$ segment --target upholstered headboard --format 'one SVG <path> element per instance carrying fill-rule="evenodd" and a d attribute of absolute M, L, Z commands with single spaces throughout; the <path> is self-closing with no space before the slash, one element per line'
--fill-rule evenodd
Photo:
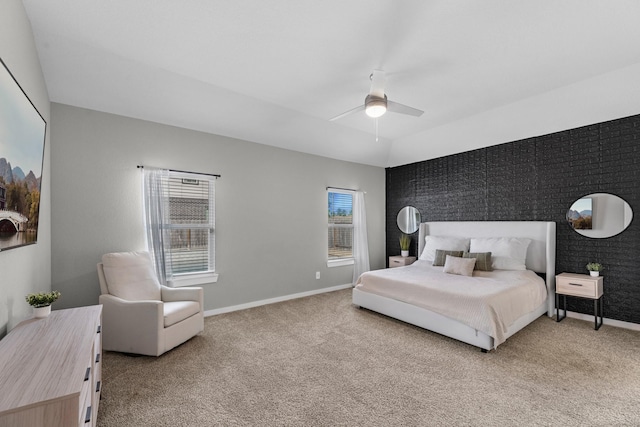
<path fill-rule="evenodd" d="M 440 236 L 452 236 L 472 238 L 501 237 L 515 237 L 528 238 L 532 240 L 527 251 L 526 264 L 527 268 L 536 272 L 546 274 L 546 283 L 549 296 L 548 300 L 549 304 L 548 311 L 552 315 L 554 307 L 555 279 L 556 229 L 556 222 L 528 221 L 445 221 L 441 222 L 425 222 L 420 224 L 418 247 L 418 256 L 422 253 L 427 235 Z"/>

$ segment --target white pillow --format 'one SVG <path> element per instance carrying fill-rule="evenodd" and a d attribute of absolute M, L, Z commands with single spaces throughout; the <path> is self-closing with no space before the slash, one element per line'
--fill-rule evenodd
<path fill-rule="evenodd" d="M 152 260 L 148 252 L 125 252 L 105 254 L 102 258 L 103 268 L 109 293 L 115 296 L 129 301 L 150 300 L 161 300 L 161 288 L 154 269 Z"/>
<path fill-rule="evenodd" d="M 425 241 L 425 245 L 422 253 L 419 258 L 421 260 L 434 261 L 436 253 L 436 250 L 465 251 L 469 251 L 469 239 L 456 237 L 444 236 L 426 236 Z"/>
<path fill-rule="evenodd" d="M 470 242 L 470 252 L 491 252 L 492 268 L 499 270 L 526 270 L 526 261 L 527 249 L 532 240 L 527 238 L 513 238 L 503 237 L 501 238 L 472 238 Z"/>
<path fill-rule="evenodd" d="M 467 276 L 472 276 L 476 261 L 476 258 L 462 258 L 446 255 L 446 258 L 443 270 L 446 273 Z"/>

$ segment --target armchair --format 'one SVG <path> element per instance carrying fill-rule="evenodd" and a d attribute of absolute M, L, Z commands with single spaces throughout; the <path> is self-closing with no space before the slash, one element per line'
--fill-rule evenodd
<path fill-rule="evenodd" d="M 154 270 L 151 255 L 147 252 L 124 252 L 107 254 L 102 257 L 102 262 L 97 264 L 101 292 L 99 303 L 103 305 L 102 341 L 104 350 L 155 356 L 159 356 L 193 337 L 204 329 L 203 301 L 203 288 L 172 288 L 160 285 Z"/>

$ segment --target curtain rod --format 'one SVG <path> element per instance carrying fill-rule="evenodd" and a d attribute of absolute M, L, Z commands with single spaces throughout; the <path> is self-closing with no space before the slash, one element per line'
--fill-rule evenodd
<path fill-rule="evenodd" d="M 326 190 L 332 189 L 348 191 L 352 191 L 354 192 L 361 191 L 359 190 L 344 188 L 328 186 L 327 185 Z M 366 194 L 366 191 L 365 191 L 362 193 Z"/>
<path fill-rule="evenodd" d="M 326 187 L 327 191 L 329 189 L 343 190 L 348 191 L 359 191 L 357 190 L 347 188 L 343 188 L 337 187 L 328 186 Z"/>
<path fill-rule="evenodd" d="M 220 179 L 221 175 L 217 174 L 204 173 L 188 171 L 180 170 L 169 169 L 170 172 L 184 173 L 197 174 L 197 175 L 212 176 Z M 145 167 L 142 165 L 137 165 L 137 168 L 142 169 Z"/>

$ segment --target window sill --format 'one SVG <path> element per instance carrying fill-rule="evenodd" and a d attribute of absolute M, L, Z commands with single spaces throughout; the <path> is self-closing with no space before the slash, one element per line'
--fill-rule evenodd
<path fill-rule="evenodd" d="M 174 276 L 174 278 L 167 283 L 171 287 L 180 287 L 193 286 L 207 284 L 212 283 L 216 283 L 218 279 L 218 274 L 214 272 L 205 272 L 207 273 L 202 273 L 186 274 L 178 276 Z"/>
<path fill-rule="evenodd" d="M 354 263 L 354 259 L 352 258 L 344 258 L 346 259 L 328 260 L 327 263 L 327 267 L 331 268 L 334 267 L 338 267 L 342 266 L 353 265 Z"/>

